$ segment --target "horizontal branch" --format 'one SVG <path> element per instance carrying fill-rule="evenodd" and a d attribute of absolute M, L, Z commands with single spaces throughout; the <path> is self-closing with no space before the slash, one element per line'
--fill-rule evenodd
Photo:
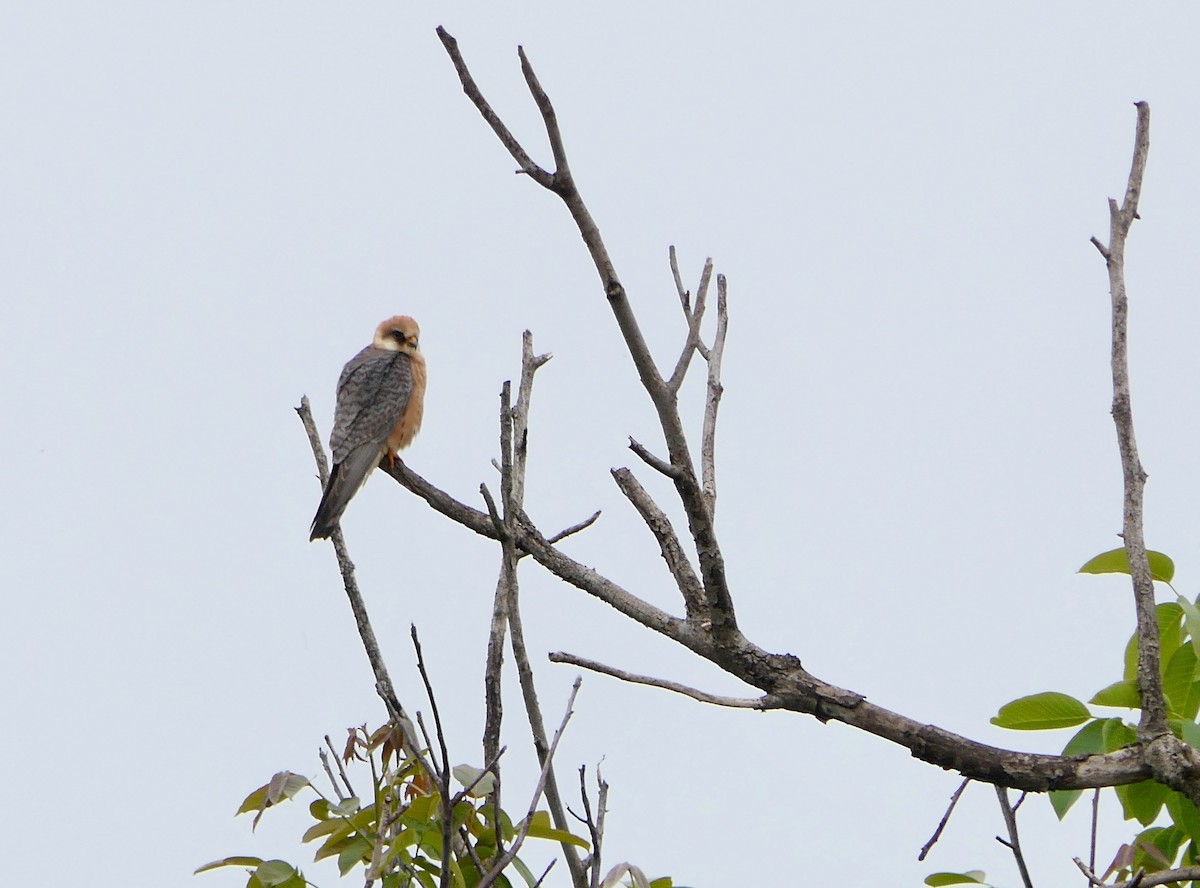
<path fill-rule="evenodd" d="M 779 708 L 810 714 L 823 721 L 836 720 L 901 745 L 922 761 L 986 782 L 1020 790 L 1039 791 L 1122 785 L 1150 778 L 1151 772 L 1138 746 L 1103 755 L 1074 757 L 1016 752 L 984 744 L 877 706 L 854 692 L 824 682 L 804 670 L 793 655 L 768 653 L 737 633 L 720 639 L 638 598 L 629 591 L 557 549 L 524 519 L 514 526 L 515 544 L 562 580 L 590 594 L 644 626 L 679 643 L 779 702 Z M 398 460 L 390 467 L 385 459 L 379 468 L 444 515 L 485 537 L 496 540 L 497 532 L 490 517 L 444 493 Z"/>
<path fill-rule="evenodd" d="M 778 702 L 764 695 L 756 698 L 743 698 L 711 694 L 671 680 L 642 675 L 625 671 L 599 662 L 564 652 L 553 652 L 548 655 L 550 662 L 569 664 L 614 677 L 623 681 L 650 686 L 672 691 L 699 701 L 725 707 L 764 710 L 781 708 Z"/>

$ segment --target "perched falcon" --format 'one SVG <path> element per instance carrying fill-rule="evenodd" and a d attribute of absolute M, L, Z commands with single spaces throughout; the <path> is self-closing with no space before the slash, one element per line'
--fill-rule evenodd
<path fill-rule="evenodd" d="M 419 327 L 415 320 L 407 316 L 394 316 L 377 326 L 373 341 L 346 364 L 339 378 L 334 423 L 330 438 L 333 457 L 333 467 L 311 527 L 310 540 L 328 537 L 337 526 L 346 506 L 384 455 L 394 460 L 397 451 L 409 445 L 420 428 L 426 384 L 426 365 L 419 348 Z"/>

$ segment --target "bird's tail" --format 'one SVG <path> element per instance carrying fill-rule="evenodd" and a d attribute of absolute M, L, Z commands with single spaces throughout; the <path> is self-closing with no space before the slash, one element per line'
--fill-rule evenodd
<path fill-rule="evenodd" d="M 369 447 L 362 447 L 350 453 L 344 461 L 334 464 L 310 529 L 310 540 L 327 539 L 338 525 L 347 505 L 360 488 L 380 458 L 378 448 L 373 445 Z"/>

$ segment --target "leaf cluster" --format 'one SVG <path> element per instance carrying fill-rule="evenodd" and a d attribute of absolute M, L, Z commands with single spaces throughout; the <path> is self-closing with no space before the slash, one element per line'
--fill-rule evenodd
<path fill-rule="evenodd" d="M 991 723 L 1014 730 L 1049 730 L 1080 726 L 1061 751 L 1066 756 L 1082 756 L 1114 752 L 1137 743 L 1136 725 L 1120 717 L 1094 715 L 1089 706 L 1140 711 L 1142 703 L 1137 681 L 1138 637 L 1135 631 L 1124 648 L 1122 678 L 1098 690 L 1086 703 L 1066 693 L 1046 692 L 1023 697 L 1002 706 Z M 1200 863 L 1200 811 L 1188 797 L 1154 780 L 1112 788 L 1125 819 L 1145 827 L 1119 849 L 1103 878 L 1115 875 L 1125 880 L 1140 868 L 1151 873 Z M 1190 745 L 1200 746 L 1200 606 L 1177 593 L 1177 601 L 1156 605 L 1160 652 L 1160 669 L 1171 731 Z M 1130 573 L 1125 549 L 1121 548 L 1100 554 L 1080 568 L 1081 573 Z M 1148 552 L 1153 580 L 1170 585 L 1174 575 L 1174 562 L 1162 553 Z M 1060 821 L 1082 795 L 1082 790 L 1050 791 L 1049 799 Z M 1153 825 L 1165 815 L 1169 825 Z"/>
<path fill-rule="evenodd" d="M 351 729 L 340 763 L 370 770 L 370 791 L 365 799 L 343 789 L 328 769 L 335 797 L 326 796 L 306 777 L 285 770 L 245 797 L 236 814 L 254 814 L 254 828 L 268 810 L 308 790 L 317 796 L 307 807 L 313 823 L 301 836 L 302 843 L 317 843 L 314 860 L 335 859 L 342 877 L 362 866 L 368 881 L 376 880 L 385 888 L 439 888 L 440 884 L 463 888 L 476 886 L 526 823 L 514 823 L 507 813 L 490 802 L 491 773 L 464 764 L 454 768 L 454 776 L 465 787 L 451 798 L 451 848 L 448 879 L 443 875 L 443 802 L 434 780 L 424 771 L 417 756 L 406 755 L 402 733 L 390 723 L 371 733 L 364 727 Z M 298 867 L 285 861 L 241 855 L 216 860 L 197 869 L 197 873 L 233 866 L 250 870 L 246 888 L 303 888 L 310 883 Z M 526 836 L 590 849 L 589 841 L 564 830 L 554 829 L 547 811 L 536 811 L 529 818 Z M 540 881 L 518 856 L 509 866 L 529 888 Z M 512 888 L 513 882 L 502 872 L 493 884 Z M 653 881 L 653 888 L 670 888 L 670 879 Z M 341 778 L 348 791 L 351 784 L 344 771 Z"/>

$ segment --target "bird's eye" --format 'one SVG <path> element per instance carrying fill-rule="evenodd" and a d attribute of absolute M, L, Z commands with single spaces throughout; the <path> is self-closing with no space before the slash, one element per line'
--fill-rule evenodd
<path fill-rule="evenodd" d="M 391 331 L 391 336 L 397 343 L 403 344 L 406 340 L 404 333 L 400 329 L 396 329 Z"/>

